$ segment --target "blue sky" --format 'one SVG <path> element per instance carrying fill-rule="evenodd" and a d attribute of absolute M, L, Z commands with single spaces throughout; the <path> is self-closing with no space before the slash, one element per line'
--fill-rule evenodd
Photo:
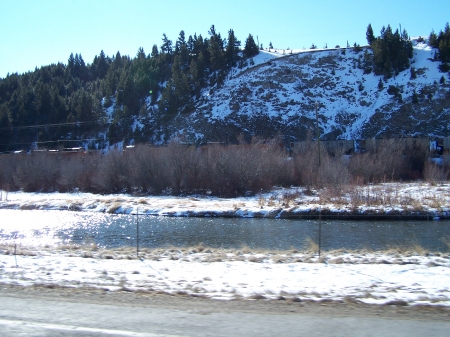
<path fill-rule="evenodd" d="M 222 1 L 208 0 L 127 0 L 0 0 L 0 78 L 14 72 L 23 73 L 44 65 L 61 62 L 66 64 L 70 53 L 80 53 L 87 64 L 102 50 L 111 57 L 118 51 L 123 55 L 135 56 L 139 47 L 143 47 L 146 54 L 150 53 L 153 44 L 160 46 L 163 32 L 173 41 L 177 39 L 180 31 L 184 30 L 187 37 L 196 33 L 206 37 L 212 23 L 225 39 L 229 29 L 233 29 L 238 39 L 243 43 L 250 32 L 266 48 L 271 41 L 275 48 L 288 48 L 295 49 L 308 48 L 313 43 L 319 47 L 351 44 L 355 43 L 366 44 L 365 34 L 367 26 L 370 22 L 377 36 L 383 25 L 390 24 L 394 29 L 400 26 L 405 28 L 410 36 L 428 36 L 433 28 L 438 33 L 449 20 L 450 4 L 448 0 L 431 0 L 427 1 L 409 0 L 378 0 L 370 2 L 358 0 L 230 0 Z"/>

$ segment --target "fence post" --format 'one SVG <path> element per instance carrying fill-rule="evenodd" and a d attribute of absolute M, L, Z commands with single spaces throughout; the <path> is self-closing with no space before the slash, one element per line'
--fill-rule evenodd
<path fill-rule="evenodd" d="M 137 258 L 139 258 L 139 222 L 138 213 L 138 209 L 137 207 L 136 216 L 137 216 L 136 221 L 137 219 L 136 226 L 136 250 Z"/>
<path fill-rule="evenodd" d="M 318 251 L 319 259 L 321 255 L 321 208 L 319 205 L 319 237 L 318 244 L 319 248 Z"/>

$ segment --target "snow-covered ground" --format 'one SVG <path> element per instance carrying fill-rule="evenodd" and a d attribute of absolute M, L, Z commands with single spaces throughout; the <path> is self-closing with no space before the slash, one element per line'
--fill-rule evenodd
<path fill-rule="evenodd" d="M 344 252 L 327 252 L 318 258 L 317 253 L 299 252 L 262 252 L 246 250 L 236 251 L 198 247 L 148 250 L 139 253 L 142 260 L 136 258 L 136 252 L 129 247 L 112 251 L 98 250 L 94 247 L 33 248 L 19 247 L 14 256 L 14 246 L 2 245 L 0 249 L 0 283 L 28 286 L 39 285 L 50 287 L 91 287 L 114 291 L 128 291 L 155 292 L 207 297 L 217 299 L 258 298 L 312 301 L 329 300 L 358 301 L 375 304 L 383 304 L 401 301 L 410 305 L 425 304 L 450 306 L 450 254 L 439 253 L 422 256 L 415 252 Z"/>
<path fill-rule="evenodd" d="M 247 298 L 252 299 L 264 298 L 309 301 L 333 300 L 354 301 L 377 304 L 393 303 L 415 305 L 422 304 L 450 306 L 450 254 L 446 252 L 425 252 L 418 247 L 409 251 L 392 250 L 379 252 L 363 251 L 342 251 L 323 252 L 320 259 L 316 250 L 267 251 L 244 248 L 237 250 L 202 247 L 189 247 L 146 249 L 140 251 L 140 259 L 137 259 L 135 249 L 128 247 L 111 250 L 101 249 L 94 246 L 73 246 L 55 247 L 38 243 L 14 246 L 13 241 L 0 244 L 0 283 L 22 285 L 41 285 L 51 287 L 91 287 L 114 291 L 133 291 L 170 293 L 221 299 Z M 238 212 L 243 216 L 251 216 L 253 212 L 270 211 L 280 205 L 271 206 L 271 196 L 276 204 L 282 202 L 282 196 L 289 190 L 275 190 L 269 195 L 235 199 L 222 199 L 210 197 L 134 197 L 126 195 L 104 196 L 80 193 L 73 194 L 1 193 L 0 208 L 19 209 L 41 209 L 74 210 L 90 212 L 106 211 L 128 213 L 137 211 L 149 213 L 179 215 L 197 211 L 222 213 L 227 210 Z M 446 208 L 449 204 L 449 190 L 447 185 L 405 184 L 395 188 L 397 196 L 403 194 L 426 204 L 428 199 L 440 195 L 440 207 Z M 308 197 L 300 193 L 296 201 L 296 207 L 316 207 L 314 203 L 319 204 L 317 195 Z M 0 220 L 0 229 L 6 224 Z"/>

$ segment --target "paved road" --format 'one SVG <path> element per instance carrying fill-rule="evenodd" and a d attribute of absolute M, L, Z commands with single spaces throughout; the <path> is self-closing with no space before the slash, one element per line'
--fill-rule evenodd
<path fill-rule="evenodd" d="M 438 320 L 407 319 L 371 316 L 323 314 L 299 312 L 271 312 L 267 310 L 255 311 L 241 310 L 235 306 L 222 311 L 216 301 L 204 302 L 199 306 L 193 302 L 183 301 L 179 309 L 175 303 L 167 306 L 151 302 L 147 305 L 134 306 L 118 302 L 117 305 L 110 301 L 105 304 L 94 301 L 77 302 L 68 296 L 46 297 L 10 294 L 1 291 L 0 296 L 0 336 L 149 336 L 153 337 L 168 336 L 251 336 L 281 336 L 285 337 L 296 336 L 381 336 L 385 337 L 394 336 L 449 336 L 450 321 Z"/>

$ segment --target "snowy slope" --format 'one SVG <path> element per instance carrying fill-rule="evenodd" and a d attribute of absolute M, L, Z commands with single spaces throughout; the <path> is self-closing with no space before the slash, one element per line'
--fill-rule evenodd
<path fill-rule="evenodd" d="M 365 52 L 371 53 L 370 49 L 364 47 L 358 54 L 351 48 L 342 49 L 262 51 L 242 69 L 234 68 L 221 88 L 216 86 L 204 91 L 193 113 L 175 122 L 172 133 L 183 133 L 195 140 L 211 141 L 221 140 L 218 134 L 230 125 L 252 135 L 261 135 L 261 131 L 270 129 L 268 133 L 280 132 L 292 139 L 305 139 L 307 132 L 315 129 L 315 112 L 317 108 L 322 138 L 327 139 L 359 139 L 383 136 L 447 136 L 448 118 L 442 118 L 450 114 L 448 94 L 450 80 L 447 74 L 441 73 L 438 68 L 440 62 L 432 61 L 435 51 L 425 44 L 414 42 L 414 56 L 410 63 L 418 75 L 412 80 L 410 68 L 383 82 L 384 88 L 380 91 L 378 87 L 381 76 L 365 74 L 362 65 Z M 401 101 L 388 93 L 387 88 L 391 85 L 398 87 L 402 97 Z M 419 96 L 419 102 L 412 105 L 412 97 L 415 91 Z M 447 81 L 440 85 L 441 76 Z"/>

